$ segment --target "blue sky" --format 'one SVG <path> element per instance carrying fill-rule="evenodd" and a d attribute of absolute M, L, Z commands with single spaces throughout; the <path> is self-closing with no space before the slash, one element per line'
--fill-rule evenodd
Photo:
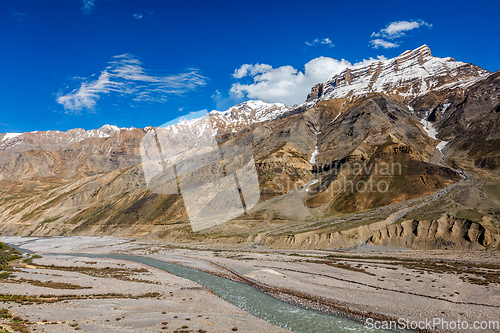
<path fill-rule="evenodd" d="M 391 58 L 407 50 L 428 44 L 434 56 L 450 56 L 462 61 L 473 63 L 491 71 L 499 70 L 500 30 L 497 20 L 500 4 L 496 1 L 421 1 L 417 2 L 333 1 L 196 1 L 52 0 L 3 0 L 0 4 L 0 60 L 2 67 L 0 78 L 0 133 L 42 130 L 94 129 L 109 124 L 125 127 L 157 126 L 188 113 L 203 110 L 222 110 L 249 98 L 288 104 L 304 101 L 310 87 L 345 67 L 372 58 Z"/>

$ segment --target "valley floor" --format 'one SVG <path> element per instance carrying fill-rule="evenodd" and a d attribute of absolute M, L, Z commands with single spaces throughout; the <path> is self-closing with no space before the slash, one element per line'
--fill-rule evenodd
<path fill-rule="evenodd" d="M 497 332 L 494 322 L 500 321 L 500 252 L 464 251 L 413 250 L 368 246 L 349 251 L 274 250 L 258 247 L 246 251 L 239 249 L 211 249 L 192 246 L 182 248 L 133 240 L 108 237 L 71 237 L 37 238 L 0 237 L 0 241 L 21 247 L 43 255 L 42 259 L 34 260 L 35 266 L 24 267 L 22 272 L 15 272 L 16 278 L 24 278 L 27 282 L 17 283 L 0 283 L 2 294 L 37 295 L 43 294 L 62 295 L 80 295 L 81 299 L 69 299 L 50 303 L 34 304 L 10 302 L 12 313 L 30 321 L 37 331 L 58 332 L 72 331 L 71 325 L 75 324 L 84 331 L 114 332 L 158 332 L 163 326 L 170 331 L 188 326 L 187 330 L 217 332 L 230 331 L 234 327 L 243 332 L 282 332 L 286 331 L 253 316 L 222 300 L 193 282 L 150 267 L 119 260 L 47 255 L 42 253 L 118 253 L 145 256 L 194 268 L 246 283 L 287 302 L 335 314 L 343 313 L 364 322 L 369 318 L 376 320 L 394 320 L 415 321 L 439 319 L 446 322 L 489 323 L 490 327 L 477 332 Z M 69 283 L 93 289 L 51 289 L 30 284 L 29 280 L 36 280 Z M 61 268 L 71 266 L 88 267 L 93 273 L 68 270 Z M 100 275 L 107 266 L 116 276 Z M 116 293 L 119 297 L 105 296 L 98 300 L 96 295 Z"/>

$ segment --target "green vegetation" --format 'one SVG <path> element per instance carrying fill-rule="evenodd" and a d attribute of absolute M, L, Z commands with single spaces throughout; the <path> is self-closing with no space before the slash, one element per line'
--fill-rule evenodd
<path fill-rule="evenodd" d="M 452 206 L 447 196 L 444 196 L 439 199 L 410 212 L 402 219 L 397 222 L 402 222 L 405 220 L 414 220 L 421 221 L 432 220 L 436 220 L 440 218 L 445 212 L 450 212 Z"/>
<path fill-rule="evenodd" d="M 47 210 L 47 209 L 52 207 L 61 202 L 65 199 L 72 194 L 73 194 L 79 189 L 74 189 L 72 190 L 64 193 L 56 197 L 42 205 L 37 207 L 37 208 L 30 212 L 22 216 L 21 220 L 24 221 L 28 220 L 39 214 L 43 211 Z M 36 194 L 37 195 L 41 193 L 38 192 L 30 191 L 28 192 L 32 194 L 31 196 L 26 196 L 29 198 L 34 198 Z M 31 203 L 29 202 L 19 210 L 19 212 L 21 211 Z"/>
<path fill-rule="evenodd" d="M 415 220 L 419 221 L 436 220 L 440 218 L 445 212 L 443 211 L 429 211 L 425 212 L 422 208 L 421 212 L 411 212 L 408 214 L 403 218 L 398 221 L 398 223 L 401 223 L 406 220 Z"/>
<path fill-rule="evenodd" d="M 348 263 L 343 262 L 339 262 L 336 260 L 331 259 L 329 260 L 304 260 L 305 262 L 321 264 L 325 264 L 329 266 L 352 271 L 366 274 L 372 276 L 376 276 L 376 275 L 367 271 L 363 268 L 361 267 L 362 265 L 360 264 L 356 266 L 352 266 Z"/>
<path fill-rule="evenodd" d="M 89 289 L 92 287 L 85 287 L 73 284 L 67 283 L 48 281 L 42 281 L 22 278 L 18 279 L 14 279 L 15 275 L 14 277 L 12 274 L 13 269 L 8 266 L 8 263 L 20 259 L 21 257 L 20 253 L 14 249 L 5 244 L 0 242 L 0 281 L 19 284 L 23 284 L 24 283 L 36 286 L 57 289 Z M 28 257 L 21 262 L 28 264 L 33 264 L 32 260 L 41 257 L 37 255 Z"/>
<path fill-rule="evenodd" d="M 458 212 L 457 212 L 456 216 L 459 218 L 466 219 L 475 222 L 481 222 L 484 215 L 484 214 L 472 209 L 468 209 L 466 210 L 462 210 Z"/>
<path fill-rule="evenodd" d="M 41 222 L 42 224 L 45 223 L 50 223 L 58 220 L 63 216 L 61 215 L 51 218 L 46 219 Z"/>
<path fill-rule="evenodd" d="M 21 305 L 29 305 L 36 304 L 53 303 L 70 300 L 95 299 L 128 299 L 151 298 L 157 298 L 161 295 L 156 292 L 151 293 L 146 293 L 138 295 L 113 293 L 103 294 L 81 295 L 44 295 L 36 296 L 22 295 L 4 294 L 0 294 L 0 302 L 14 302 Z"/>
<path fill-rule="evenodd" d="M 2 308 L 1 310 L 0 308 L 0 318 L 12 318 L 12 314 L 10 313 L 9 313 L 8 309 L 6 309 Z"/>
<path fill-rule="evenodd" d="M 6 244 L 0 242 L 0 272 L 7 269 L 7 267 L 8 263 L 17 260 L 21 258 L 21 254 L 17 251 Z"/>
<path fill-rule="evenodd" d="M 446 260 L 406 259 L 402 259 L 394 257 L 376 256 L 358 256 L 352 255 L 348 256 L 338 255 L 329 255 L 324 258 L 332 258 L 341 259 L 344 261 L 351 261 L 355 262 L 361 260 L 366 263 L 365 261 L 382 260 L 385 265 L 394 266 L 394 269 L 401 267 L 412 270 L 418 273 L 422 274 L 426 273 L 449 274 L 457 275 L 462 281 L 480 285 L 496 284 L 500 284 L 500 265 L 496 264 L 460 262 L 456 261 Z"/>
<path fill-rule="evenodd" d="M 248 234 L 244 233 L 233 233 L 235 234 L 228 233 L 224 231 L 219 231 L 221 232 L 209 233 L 203 234 L 204 237 L 211 239 L 223 238 L 232 237 L 239 237 L 244 238 L 248 236 Z"/>
<path fill-rule="evenodd" d="M 490 182 L 489 184 L 485 185 L 485 188 L 487 195 L 492 197 L 500 201 L 500 182 Z"/>
<path fill-rule="evenodd" d="M 8 282 L 11 283 L 22 284 L 24 283 L 40 287 L 43 287 L 55 289 L 73 289 L 71 290 L 80 289 L 92 289 L 92 287 L 76 285 L 75 284 L 59 282 L 47 281 L 34 280 L 30 279 L 21 278 L 19 279 L 9 279 Z"/>
<path fill-rule="evenodd" d="M 43 257 L 41 256 L 36 254 L 34 255 L 30 255 L 28 258 L 24 259 L 23 258 L 23 263 L 29 264 L 33 264 L 33 260 L 35 259 L 39 259 Z"/>
<path fill-rule="evenodd" d="M 75 272 L 101 278 L 112 278 L 124 281 L 138 282 L 145 283 L 155 284 L 159 284 L 159 282 L 152 281 L 144 279 L 139 279 L 131 276 L 138 273 L 150 273 L 147 269 L 143 268 L 139 269 L 111 268 L 112 267 L 98 268 L 82 266 L 56 266 L 34 265 L 38 268 L 65 271 Z M 58 288 L 61 289 L 83 289 L 87 287 L 84 287 L 67 284 L 57 284 L 53 282 L 52 283 L 53 286 L 59 285 L 61 287 L 66 287 L 64 288 Z"/>
<path fill-rule="evenodd" d="M 386 217 L 369 217 L 364 219 L 356 218 L 352 219 L 341 223 L 331 224 L 331 222 L 318 222 L 308 226 L 304 227 L 300 230 L 294 230 L 282 232 L 273 235 L 277 236 L 283 236 L 294 235 L 314 231 L 321 231 L 321 233 L 332 233 L 345 231 L 354 229 L 359 227 L 364 226 L 383 221 Z"/>
<path fill-rule="evenodd" d="M 3 318 L 5 322 L 6 320 L 8 325 L 11 329 L 16 332 L 25 332 L 29 333 L 30 331 L 26 325 L 25 324 L 25 323 L 29 323 L 27 320 L 23 320 L 21 317 L 17 316 L 13 317 L 11 313 L 6 309 L 1 308 L 3 309 L 0 309 L 0 318 Z M 0 327 L 0 333 L 9 332 L 11 332 L 10 331 L 1 326 Z"/>

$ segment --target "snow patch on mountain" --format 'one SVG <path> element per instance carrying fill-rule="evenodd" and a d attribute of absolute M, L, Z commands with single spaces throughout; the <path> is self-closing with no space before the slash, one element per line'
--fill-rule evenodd
<path fill-rule="evenodd" d="M 339 114 L 330 122 L 333 123 L 339 118 L 342 113 L 343 112 L 339 112 Z"/>
<path fill-rule="evenodd" d="M 15 138 L 20 136 L 21 135 L 23 134 L 21 133 L 6 133 L 4 137 L 3 137 L 1 141 L 2 143 L 6 141 L 8 141 Z"/>
<path fill-rule="evenodd" d="M 316 143 L 315 149 L 312 154 L 310 161 L 311 164 L 315 164 L 315 162 L 316 164 L 315 159 L 318 154 L 318 147 Z"/>
<path fill-rule="evenodd" d="M 436 146 L 436 150 L 437 149 L 442 153 L 444 148 L 445 148 L 448 143 L 448 141 L 442 141 Z"/>
<path fill-rule="evenodd" d="M 437 140 L 437 135 L 438 133 L 432 123 L 425 119 L 421 119 L 420 121 L 423 126 L 424 131 L 426 132 L 428 136 L 436 140 Z"/>
<path fill-rule="evenodd" d="M 460 87 L 465 88 L 488 76 L 489 72 L 473 65 L 457 61 L 451 57 L 443 58 L 434 57 L 426 44 L 414 50 L 406 51 L 399 56 L 391 59 L 376 61 L 369 64 L 350 67 L 325 82 L 323 93 L 319 100 L 326 100 L 359 96 L 369 93 L 382 93 L 399 95 L 403 97 L 405 101 L 409 101 L 417 97 L 422 96 L 431 90 Z"/>
<path fill-rule="evenodd" d="M 226 128 L 238 125 L 246 125 L 274 120 L 289 110 L 287 106 L 281 103 L 267 103 L 263 101 L 251 100 L 232 107 L 225 111 L 218 111 L 214 110 L 209 113 L 210 117 L 220 120 L 222 127 Z"/>
<path fill-rule="evenodd" d="M 202 117 L 188 120 L 184 120 L 174 124 L 164 127 L 167 131 L 171 131 L 174 136 L 178 136 L 187 133 L 196 137 L 201 138 L 206 132 L 210 131 L 210 138 L 224 131 L 231 133 L 237 133 L 240 129 L 253 124 L 271 121 L 277 119 L 291 109 L 282 103 L 269 103 L 257 100 L 250 100 L 234 106 L 225 111 L 221 111 L 213 110 Z"/>
<path fill-rule="evenodd" d="M 429 115 L 433 110 L 434 109 L 431 109 L 425 113 L 425 118 L 420 120 L 420 122 L 423 126 L 424 131 L 426 132 L 428 136 L 436 140 L 439 140 L 437 137 L 438 133 L 436 129 L 432 123 L 427 120 L 427 119 Z M 440 140 L 440 143 L 436 146 L 436 150 L 437 149 L 442 153 L 443 150 L 448 143 L 447 141 L 442 141 Z"/>
<path fill-rule="evenodd" d="M 133 130 L 135 127 L 127 128 L 120 128 L 114 125 L 105 125 L 100 128 L 92 130 L 74 129 L 64 132 L 55 130 L 43 131 L 37 131 L 21 133 L 7 133 L 0 142 L 0 150 L 10 150 L 20 145 L 25 141 L 29 147 L 35 142 L 43 146 L 54 145 L 59 145 L 63 146 L 69 144 L 73 144 L 89 138 L 109 138 L 123 130 Z"/>
<path fill-rule="evenodd" d="M 446 111 L 451 105 L 451 103 L 445 103 L 447 104 L 443 104 L 443 107 L 441 111 L 441 114 L 444 114 Z"/>

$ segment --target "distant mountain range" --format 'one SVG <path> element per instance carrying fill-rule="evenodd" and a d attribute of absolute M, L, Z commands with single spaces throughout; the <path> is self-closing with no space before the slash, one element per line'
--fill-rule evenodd
<path fill-rule="evenodd" d="M 198 119 L 184 121 L 161 130 L 173 138 L 182 138 L 193 146 L 203 136 L 215 137 L 221 147 L 237 146 L 246 148 L 253 153 L 258 174 L 261 200 L 251 211 L 225 224 L 199 232 L 191 232 L 182 195 L 152 193 L 146 186 L 142 169 L 140 144 L 145 134 L 159 130 L 152 127 L 140 129 L 106 125 L 97 130 L 76 129 L 65 132 L 54 131 L 0 134 L 0 176 L 2 187 L 0 194 L 0 233 L 26 235 L 64 235 L 68 234 L 142 236 L 177 242 L 207 242 L 250 245 L 259 243 L 276 247 L 333 248 L 356 245 L 362 242 L 412 247 L 495 247 L 499 245 L 498 224 L 500 217 L 500 139 L 499 122 L 500 72 L 491 73 L 477 66 L 447 58 L 433 57 L 429 48 L 425 45 L 392 58 L 346 69 L 328 80 L 313 87 L 304 104 L 292 106 L 248 100 L 225 111 L 213 111 Z M 345 190 L 359 184 L 379 184 L 378 190 Z M 427 224 L 438 229 L 424 237 L 416 231 Z M 355 165 L 364 165 L 364 171 L 354 170 Z M 201 171 L 199 178 L 210 176 Z"/>

